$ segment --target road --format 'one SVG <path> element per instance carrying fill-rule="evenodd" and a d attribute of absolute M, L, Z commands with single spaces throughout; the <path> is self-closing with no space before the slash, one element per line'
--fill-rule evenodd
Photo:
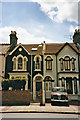
<path fill-rule="evenodd" d="M 2 117 L 3 119 L 2 120 L 25 120 L 21 118 L 26 118 L 26 120 L 35 120 L 35 119 L 38 120 L 39 117 L 39 120 L 50 120 L 50 118 L 55 118 L 51 120 L 80 120 L 79 118 L 80 118 L 80 116 L 74 114 L 54 114 L 54 113 L 7 113 L 7 114 L 0 114 L 0 115 L 2 115 Z M 15 119 L 11 119 L 11 118 L 15 118 Z M 19 117 L 20 119 L 18 119 Z M 8 118 L 8 119 L 7 119 Z M 16 119 L 17 118 L 17 119 Z M 29 119 L 30 118 L 30 119 Z M 41 118 L 41 119 L 40 118 Z M 42 119 L 43 118 L 43 119 Z"/>

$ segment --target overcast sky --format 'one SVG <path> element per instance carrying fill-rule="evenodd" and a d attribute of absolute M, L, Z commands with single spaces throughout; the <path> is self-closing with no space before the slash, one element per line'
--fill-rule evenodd
<path fill-rule="evenodd" d="M 73 41 L 70 36 L 72 36 L 74 32 L 74 29 L 77 28 L 78 24 L 78 0 L 73 0 L 73 3 L 72 0 L 22 0 L 13 0 L 12 2 L 8 0 L 2 0 L 1 4 L 0 5 L 0 15 L 1 13 L 0 20 L 0 43 L 9 43 L 10 40 L 9 39 L 10 32 L 15 30 L 17 33 L 18 39 L 18 43 L 30 44 L 31 43 L 40 43 L 44 41 L 46 41 L 46 43 L 54 43 L 71 42 Z"/>

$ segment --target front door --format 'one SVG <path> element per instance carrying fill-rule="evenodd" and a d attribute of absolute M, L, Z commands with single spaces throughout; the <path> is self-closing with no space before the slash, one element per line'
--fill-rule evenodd
<path fill-rule="evenodd" d="M 34 76 L 33 81 L 33 100 L 35 101 L 37 101 L 35 100 L 40 101 L 40 91 L 42 88 L 42 83 L 43 79 L 42 75 L 38 74 L 39 75 Z"/>
<path fill-rule="evenodd" d="M 38 82 L 36 82 L 36 100 L 38 100 L 39 102 L 40 98 L 40 91 L 42 88 L 42 81 Z"/>

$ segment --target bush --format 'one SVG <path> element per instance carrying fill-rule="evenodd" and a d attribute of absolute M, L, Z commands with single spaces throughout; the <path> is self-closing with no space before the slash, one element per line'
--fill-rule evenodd
<path fill-rule="evenodd" d="M 12 87 L 12 90 L 21 90 L 21 89 L 25 90 L 25 86 L 26 82 L 25 79 L 11 79 L 7 80 L 3 80 L 2 83 L 2 90 L 9 90 L 9 87 Z"/>

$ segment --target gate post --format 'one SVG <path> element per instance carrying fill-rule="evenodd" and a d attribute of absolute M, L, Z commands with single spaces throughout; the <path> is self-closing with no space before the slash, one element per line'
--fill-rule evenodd
<path fill-rule="evenodd" d="M 45 101 L 44 103 L 45 99 L 44 101 L 45 97 L 44 94 L 45 94 L 43 90 L 40 90 L 40 106 L 45 106 Z"/>

